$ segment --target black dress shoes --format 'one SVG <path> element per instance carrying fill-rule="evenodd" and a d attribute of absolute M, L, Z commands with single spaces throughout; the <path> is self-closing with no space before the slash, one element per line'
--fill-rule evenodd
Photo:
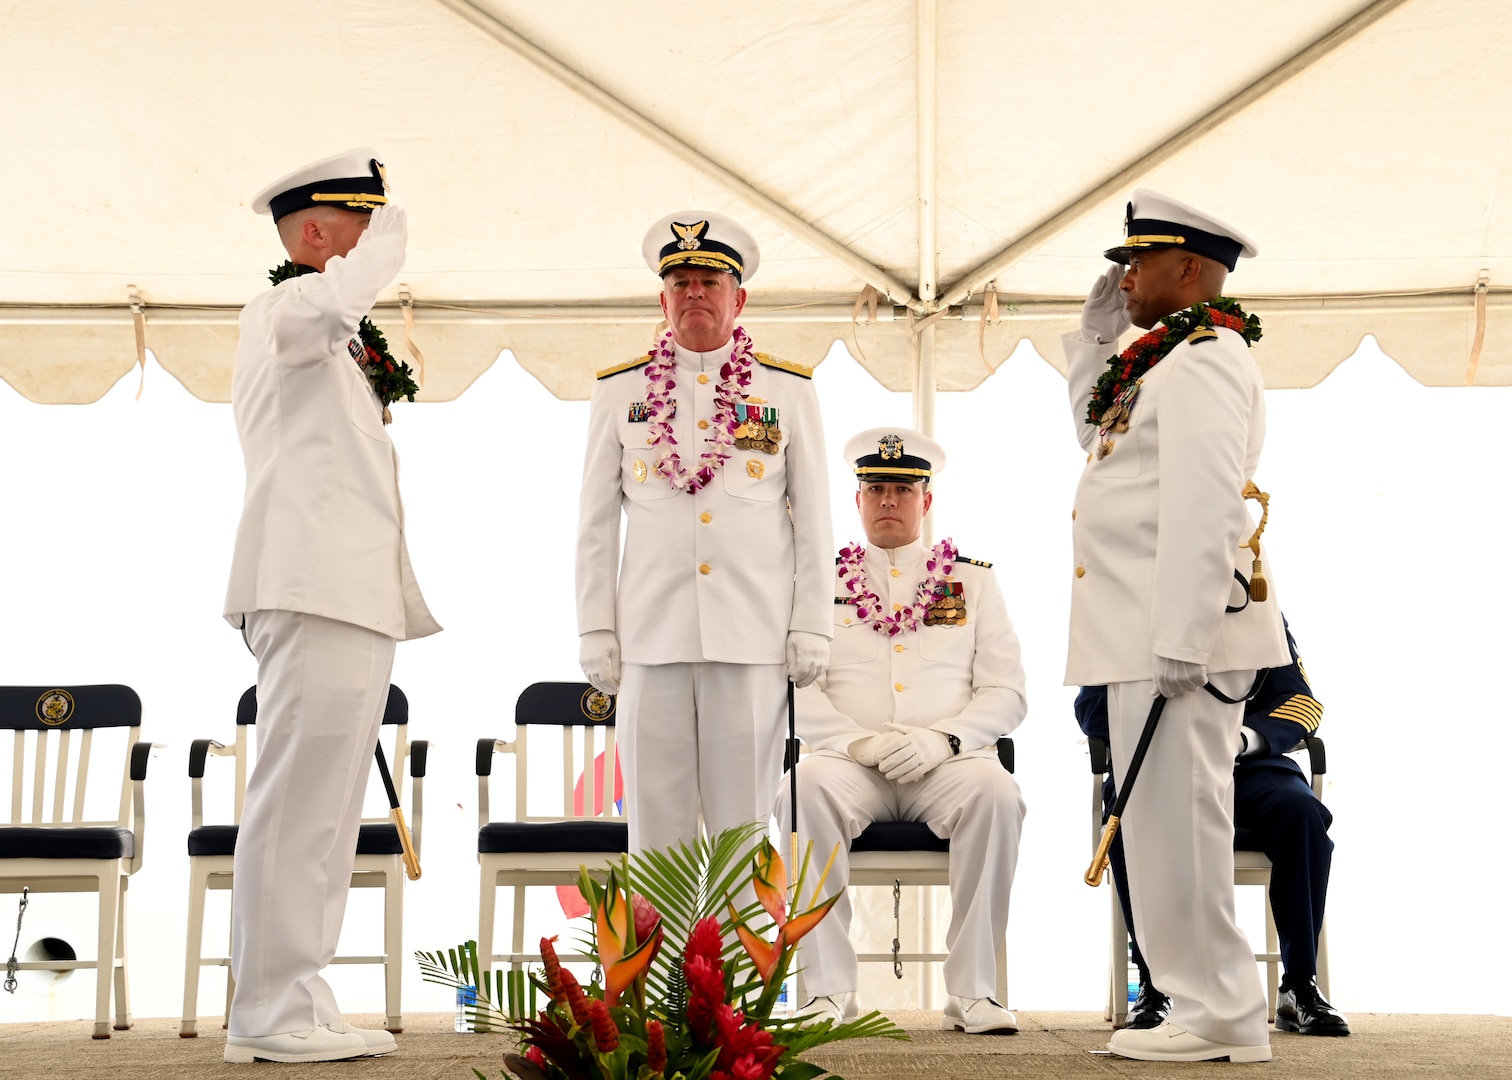
<path fill-rule="evenodd" d="M 1350 1032 L 1347 1020 L 1323 997 L 1316 984 L 1315 977 L 1281 990 L 1277 1002 L 1275 1021 L 1277 1030 L 1317 1036 L 1348 1036 Z"/>
<path fill-rule="evenodd" d="M 1158 1027 L 1167 1020 L 1171 1009 L 1171 1000 L 1152 985 L 1149 981 L 1140 984 L 1138 995 L 1129 1010 L 1125 1026 L 1129 1030 L 1149 1030 Z"/>

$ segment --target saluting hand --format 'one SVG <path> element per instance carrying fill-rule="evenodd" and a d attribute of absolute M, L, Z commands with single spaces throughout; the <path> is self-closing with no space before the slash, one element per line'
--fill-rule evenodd
<path fill-rule="evenodd" d="M 1124 296 L 1119 286 L 1126 272 L 1123 266 L 1114 264 L 1094 282 L 1081 313 L 1081 329 L 1084 338 L 1093 338 L 1102 343 L 1114 343 L 1132 325 L 1124 306 Z"/>
<path fill-rule="evenodd" d="M 365 234 L 376 237 L 397 236 L 401 243 L 407 242 L 407 214 L 404 208 L 392 202 L 373 209 Z"/>

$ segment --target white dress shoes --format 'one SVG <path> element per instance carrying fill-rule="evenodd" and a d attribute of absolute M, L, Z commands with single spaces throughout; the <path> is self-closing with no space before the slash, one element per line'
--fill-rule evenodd
<path fill-rule="evenodd" d="M 836 1025 L 858 1017 L 858 1007 L 854 992 L 842 992 L 836 994 L 812 998 L 799 1009 L 799 1015 L 805 1017 L 805 1024 L 817 1024 L 825 1020 L 833 1021 Z"/>
<path fill-rule="evenodd" d="M 256 1061 L 289 1062 L 312 1062 L 340 1060 L 365 1056 L 371 1052 L 364 1038 L 354 1031 L 338 1032 L 322 1026 L 307 1030 L 259 1037 L 228 1036 L 222 1059 L 228 1063 L 250 1063 Z"/>
<path fill-rule="evenodd" d="M 1206 1061 L 1226 1058 L 1231 1062 L 1260 1062 L 1272 1060 L 1272 1051 L 1269 1042 L 1256 1045 L 1232 1045 L 1207 1040 L 1167 1021 L 1152 1029 L 1141 1030 L 1126 1028 L 1114 1033 L 1108 1044 L 1108 1050 L 1117 1056 L 1146 1061 Z"/>
<path fill-rule="evenodd" d="M 362 1038 L 366 1046 L 365 1056 L 376 1056 L 397 1051 L 397 1043 L 392 1034 L 385 1029 L 366 1029 L 355 1027 L 342 1020 L 334 1022 L 323 1025 L 327 1030 L 340 1034 L 355 1034 Z"/>
<path fill-rule="evenodd" d="M 1016 1015 L 989 997 L 969 999 L 949 994 L 943 1013 L 942 1027 L 946 1030 L 961 1030 L 968 1034 L 1013 1034 L 1018 1031 Z"/>

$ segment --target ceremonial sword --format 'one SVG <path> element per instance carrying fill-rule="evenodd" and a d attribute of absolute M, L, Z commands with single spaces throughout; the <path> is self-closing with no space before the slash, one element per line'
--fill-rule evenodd
<path fill-rule="evenodd" d="M 413 846 L 412 840 L 392 777 L 387 763 L 381 741 L 375 747 L 375 755 L 377 764 L 390 806 L 390 817 L 394 824 L 401 844 L 403 860 L 407 877 L 412 881 L 421 878 L 421 869 L 418 856 Z"/>
<path fill-rule="evenodd" d="M 1102 834 L 1091 864 L 1083 878 L 1086 884 L 1093 887 L 1100 885 L 1109 860 L 1110 847 L 1118 831 L 1121 818 L 1158 724 L 1167 700 L 1164 696 L 1157 695 L 1153 703 L 1135 748 L 1125 775 L 1117 781 L 1117 795 L 1104 826 Z"/>

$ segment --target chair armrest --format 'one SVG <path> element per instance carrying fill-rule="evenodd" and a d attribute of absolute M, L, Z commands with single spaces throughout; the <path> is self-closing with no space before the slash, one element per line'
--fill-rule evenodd
<path fill-rule="evenodd" d="M 214 740 L 208 739 L 198 739 L 191 743 L 188 762 L 188 776 L 192 779 L 203 779 L 208 754 L 225 750 L 224 745 Z"/>
<path fill-rule="evenodd" d="M 1091 771 L 1099 775 L 1107 773 L 1110 768 L 1110 760 L 1108 739 L 1101 737 L 1093 736 L 1088 738 L 1088 747 Z"/>
<path fill-rule="evenodd" d="M 129 774 L 133 789 L 132 800 L 132 830 L 134 837 L 134 850 L 127 874 L 134 874 L 140 868 L 145 844 L 145 802 L 144 781 L 147 774 L 150 755 L 156 749 L 163 749 L 162 744 L 138 742 L 131 747 Z"/>
<path fill-rule="evenodd" d="M 1315 795 L 1321 802 L 1323 789 L 1323 778 L 1327 770 L 1326 754 L 1323 740 L 1318 737 L 1309 737 L 1303 740 L 1308 753 L 1311 783 Z"/>
<path fill-rule="evenodd" d="M 998 738 L 996 746 L 998 758 L 1002 766 L 1011 775 L 1015 769 L 1015 748 L 1013 738 L 1006 736 Z"/>
<path fill-rule="evenodd" d="M 489 778 L 492 772 L 493 758 L 495 753 L 513 753 L 516 749 L 516 743 L 502 740 L 484 738 L 477 741 L 475 753 L 475 772 L 478 777 L 478 798 L 479 830 L 489 823 Z"/>
<path fill-rule="evenodd" d="M 138 782 L 145 780 L 148 769 L 148 762 L 153 749 L 160 748 L 161 744 L 138 742 L 132 747 L 130 763 L 130 780 Z"/>
<path fill-rule="evenodd" d="M 409 749 L 411 786 L 411 809 L 408 822 L 417 859 L 422 855 L 423 804 L 423 783 L 426 771 L 428 754 L 431 743 L 427 740 L 417 740 L 410 743 Z"/>
<path fill-rule="evenodd" d="M 410 777 L 420 779 L 425 777 L 426 773 L 428 753 L 431 743 L 427 740 L 416 740 L 410 744 Z"/>

